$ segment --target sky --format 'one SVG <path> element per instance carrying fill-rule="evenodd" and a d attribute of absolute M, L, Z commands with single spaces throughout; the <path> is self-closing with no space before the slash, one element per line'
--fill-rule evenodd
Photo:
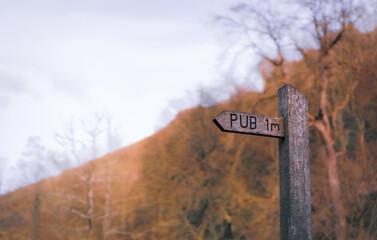
<path fill-rule="evenodd" d="M 152 134 L 171 119 L 167 110 L 173 104 L 177 109 L 193 106 L 198 103 L 192 101 L 188 104 L 181 101 L 200 86 L 216 85 L 216 81 L 220 78 L 217 64 L 222 45 L 215 33 L 211 16 L 224 12 L 233 1 L 228 0 L 184 1 L 162 0 L 63 0 L 0 0 L 0 161 L 2 165 L 20 159 L 29 136 L 40 136 L 44 145 L 54 147 L 54 133 L 61 131 L 71 119 L 83 119 L 95 113 L 105 113 L 111 116 L 125 147 Z"/>

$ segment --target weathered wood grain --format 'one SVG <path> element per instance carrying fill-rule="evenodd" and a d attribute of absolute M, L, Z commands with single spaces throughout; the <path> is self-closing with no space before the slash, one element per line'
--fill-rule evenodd
<path fill-rule="evenodd" d="M 249 113 L 234 111 L 224 110 L 212 120 L 215 122 L 215 123 L 222 131 L 229 132 L 248 134 L 275 137 L 283 138 L 285 130 L 284 125 L 284 117 L 277 117 L 259 114 Z"/>
<path fill-rule="evenodd" d="M 278 90 L 278 106 L 279 116 L 285 118 L 285 138 L 279 139 L 279 170 L 280 192 L 280 225 L 281 239 L 298 240 L 312 240 L 311 221 L 311 203 L 310 180 L 309 145 L 308 130 L 308 104 L 306 96 L 301 93 L 290 85 L 287 84 Z"/>

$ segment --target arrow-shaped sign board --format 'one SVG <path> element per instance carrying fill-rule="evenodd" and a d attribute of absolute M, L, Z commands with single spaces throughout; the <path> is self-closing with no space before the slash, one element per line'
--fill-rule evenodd
<path fill-rule="evenodd" d="M 212 120 L 222 131 L 247 134 L 268 136 L 273 137 L 284 138 L 285 134 L 284 123 L 284 117 L 277 117 L 259 114 L 241 112 L 224 110 Z"/>

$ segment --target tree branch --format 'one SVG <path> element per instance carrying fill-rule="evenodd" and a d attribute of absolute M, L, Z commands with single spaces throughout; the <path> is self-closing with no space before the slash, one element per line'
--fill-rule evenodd
<path fill-rule="evenodd" d="M 89 218 L 89 216 L 78 211 L 74 209 L 70 208 L 69 211 L 73 213 L 82 218 L 87 219 Z"/>
<path fill-rule="evenodd" d="M 349 100 L 351 95 L 356 87 L 359 81 L 360 80 L 356 80 L 353 84 L 349 91 L 348 92 L 345 98 L 340 105 L 336 106 L 332 114 L 332 124 L 335 131 L 334 132 L 334 138 L 335 140 L 338 133 L 337 128 L 337 120 L 336 122 L 338 112 L 344 109 L 346 106 Z"/>

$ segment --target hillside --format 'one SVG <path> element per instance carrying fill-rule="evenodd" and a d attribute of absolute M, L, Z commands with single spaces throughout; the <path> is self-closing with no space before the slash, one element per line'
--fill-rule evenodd
<path fill-rule="evenodd" d="M 182 112 L 165 128 L 145 140 L 102 157 L 77 168 L 68 170 L 60 175 L 20 189 L 0 197 L 0 239 L 166 239 L 238 239 L 279 239 L 278 139 L 219 132 L 212 120 L 220 111 L 227 109 L 271 115 L 277 115 L 277 89 L 283 85 L 280 68 L 265 64 L 260 67 L 266 80 L 265 90 L 261 93 L 249 92 L 241 90 L 224 103 L 206 108 L 200 106 Z M 351 28 L 329 57 L 331 61 L 327 97 L 331 114 L 331 136 L 336 155 L 344 214 L 346 219 L 348 239 L 375 239 L 377 235 L 377 123 L 377 53 L 369 50 L 377 47 L 377 31 L 363 34 Z M 286 64 L 287 75 L 284 79 L 308 96 L 311 121 L 310 136 L 310 150 L 312 193 L 313 239 L 335 239 L 334 226 L 336 219 L 328 176 L 328 149 L 322 133 L 314 127 L 322 118 L 319 103 L 321 86 L 318 82 L 319 71 L 316 62 L 317 50 L 308 50 L 303 60 Z"/>

